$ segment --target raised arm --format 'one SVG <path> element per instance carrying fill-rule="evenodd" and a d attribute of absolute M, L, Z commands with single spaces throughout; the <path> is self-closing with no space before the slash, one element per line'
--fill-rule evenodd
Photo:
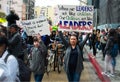
<path fill-rule="evenodd" d="M 69 44 L 65 39 L 62 32 L 60 30 L 59 35 L 60 37 L 63 42 L 63 44 L 64 44 L 66 48 L 70 45 Z"/>
<path fill-rule="evenodd" d="M 81 48 L 82 50 L 86 42 L 89 38 L 90 33 L 88 33 L 83 41 L 80 43 L 79 44 Z"/>

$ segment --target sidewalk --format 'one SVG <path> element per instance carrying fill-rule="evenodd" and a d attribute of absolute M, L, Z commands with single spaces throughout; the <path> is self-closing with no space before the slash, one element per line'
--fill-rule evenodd
<path fill-rule="evenodd" d="M 103 82 L 120 82 L 119 79 L 120 81 L 120 53 L 116 58 L 116 72 L 115 77 L 108 77 L 104 75 L 101 74 L 101 73 L 104 69 L 104 61 L 102 59 L 102 52 L 101 51 L 97 51 L 96 57 L 94 59 L 92 56 L 92 50 L 90 50 L 88 46 L 85 46 L 86 49 L 88 53 L 89 58 L 95 69 L 99 77 L 102 81 Z"/>

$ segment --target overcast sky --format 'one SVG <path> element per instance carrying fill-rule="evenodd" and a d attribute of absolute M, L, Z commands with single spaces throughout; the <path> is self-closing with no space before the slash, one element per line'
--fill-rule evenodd
<path fill-rule="evenodd" d="M 35 4 L 37 6 L 49 6 L 62 5 L 79 5 L 79 0 L 34 0 L 36 1 Z"/>

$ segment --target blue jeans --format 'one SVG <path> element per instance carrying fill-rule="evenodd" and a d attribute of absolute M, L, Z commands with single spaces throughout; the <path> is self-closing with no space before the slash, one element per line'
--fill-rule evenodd
<path fill-rule="evenodd" d="M 44 74 L 36 74 L 34 75 L 35 81 L 36 82 L 42 82 L 42 77 L 43 79 Z"/>
<path fill-rule="evenodd" d="M 116 65 L 116 59 L 113 57 L 111 62 L 113 67 L 117 66 Z"/>
<path fill-rule="evenodd" d="M 67 73 L 67 77 L 69 82 L 79 82 L 80 80 L 81 73 L 72 72 L 70 73 L 71 72 Z"/>

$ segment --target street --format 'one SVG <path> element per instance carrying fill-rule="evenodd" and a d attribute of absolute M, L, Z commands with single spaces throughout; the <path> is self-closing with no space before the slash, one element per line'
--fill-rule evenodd
<path fill-rule="evenodd" d="M 101 82 L 98 77 L 93 67 L 88 58 L 88 56 L 86 52 L 84 54 L 85 61 L 83 62 L 84 64 L 84 69 L 81 76 L 81 82 Z M 67 77 L 65 73 L 63 69 L 60 74 L 56 71 L 51 71 L 48 76 L 47 73 L 45 73 L 43 78 L 43 82 L 67 82 L 67 80 L 68 82 Z M 32 74 L 31 82 L 34 82 L 34 79 Z"/>

